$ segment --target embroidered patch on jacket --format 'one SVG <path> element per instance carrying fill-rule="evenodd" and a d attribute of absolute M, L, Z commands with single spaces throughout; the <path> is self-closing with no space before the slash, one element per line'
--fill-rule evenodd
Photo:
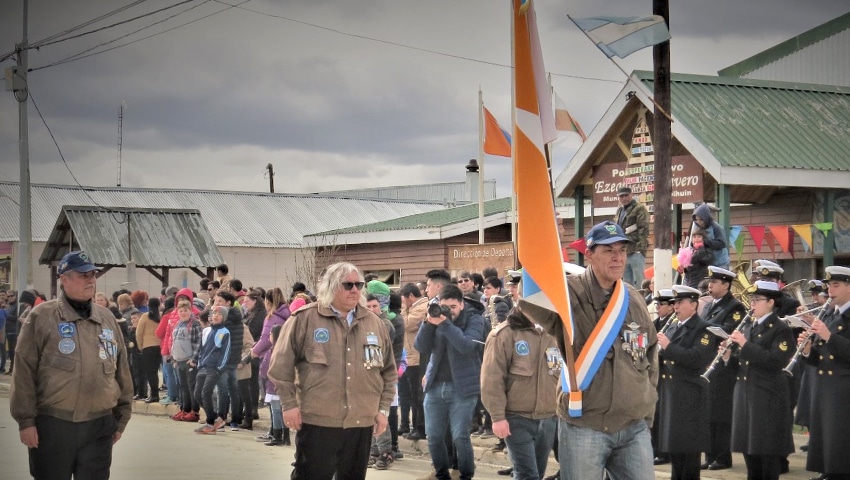
<path fill-rule="evenodd" d="M 515 350 L 517 354 L 521 356 L 525 356 L 529 355 L 529 346 L 527 342 L 527 341 L 522 340 L 515 343 Z"/>
<path fill-rule="evenodd" d="M 329 331 L 325 328 L 317 328 L 314 332 L 314 341 L 317 343 L 327 343 L 329 340 Z"/>

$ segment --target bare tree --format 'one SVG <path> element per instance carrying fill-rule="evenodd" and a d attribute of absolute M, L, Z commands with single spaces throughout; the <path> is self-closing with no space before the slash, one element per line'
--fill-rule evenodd
<path fill-rule="evenodd" d="M 330 237 L 326 237 L 312 238 L 307 242 L 307 246 L 295 254 L 295 279 L 290 280 L 290 284 L 299 281 L 305 284 L 311 291 L 316 292 L 318 281 L 326 268 L 330 265 L 340 260 L 339 256 L 343 252 L 345 247 L 337 244 L 337 235 Z M 289 281 L 289 276 L 287 273 L 287 280 Z"/>

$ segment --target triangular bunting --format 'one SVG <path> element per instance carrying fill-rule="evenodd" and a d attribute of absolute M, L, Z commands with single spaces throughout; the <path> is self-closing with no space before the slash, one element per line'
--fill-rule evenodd
<path fill-rule="evenodd" d="M 791 241 L 789 229 L 787 225 L 780 225 L 776 226 L 771 226 L 767 227 L 770 231 L 772 235 L 776 240 L 783 252 L 792 253 L 791 246 Z"/>
<path fill-rule="evenodd" d="M 577 251 L 583 255 L 586 253 L 586 243 L 584 239 L 583 238 L 579 238 L 569 244 L 568 243 L 568 247 L 573 249 Z"/>
<path fill-rule="evenodd" d="M 751 225 L 746 227 L 754 241 L 756 250 L 760 253 L 762 247 L 765 235 L 765 226 L 753 226 Z"/>
<path fill-rule="evenodd" d="M 826 222 L 824 223 L 820 223 L 814 224 L 815 229 L 816 228 L 823 233 L 824 237 L 825 236 L 827 235 L 829 231 L 833 229 L 833 223 L 831 222 Z"/>
<path fill-rule="evenodd" d="M 743 254 L 744 247 L 745 235 L 740 234 L 740 229 L 739 233 L 736 238 L 734 243 L 738 258 L 739 263 Z M 734 228 L 736 227 L 731 227 Z"/>
<path fill-rule="evenodd" d="M 730 228 L 729 239 L 729 243 L 730 245 L 734 245 L 736 246 L 736 250 L 738 250 L 737 245 L 737 239 L 739 236 L 742 229 L 742 227 L 740 226 L 733 226 L 731 227 Z"/>
<path fill-rule="evenodd" d="M 776 250 L 776 240 L 772 232 L 768 232 L 764 237 L 770 250 L 770 252 L 775 254 Z M 760 227 L 763 229 L 766 227 Z"/>
<path fill-rule="evenodd" d="M 800 236 L 803 247 L 805 252 L 808 253 L 810 250 L 813 242 L 813 238 L 811 229 L 812 225 L 810 224 L 800 224 L 798 225 L 792 225 L 793 230 Z"/>

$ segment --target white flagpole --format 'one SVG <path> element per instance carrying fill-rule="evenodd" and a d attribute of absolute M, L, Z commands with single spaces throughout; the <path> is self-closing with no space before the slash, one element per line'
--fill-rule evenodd
<path fill-rule="evenodd" d="M 483 96 L 480 86 L 478 95 L 479 103 L 479 140 L 478 163 L 479 167 L 478 176 L 478 218 L 479 244 L 485 244 L 484 211 L 484 135 L 484 127 Z"/>

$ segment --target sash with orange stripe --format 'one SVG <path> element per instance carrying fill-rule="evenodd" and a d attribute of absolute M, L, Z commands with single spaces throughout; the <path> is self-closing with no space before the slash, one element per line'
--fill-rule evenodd
<path fill-rule="evenodd" d="M 588 388 L 601 365 L 607 353 L 618 336 L 627 313 L 629 301 L 629 293 L 622 280 L 617 280 L 610 301 L 589 337 L 575 363 L 576 381 L 578 385 L 577 391 L 571 391 L 566 365 L 562 361 L 561 376 L 561 385 L 562 391 L 569 394 L 568 412 L 571 417 L 580 417 L 582 413 L 582 392 Z"/>

